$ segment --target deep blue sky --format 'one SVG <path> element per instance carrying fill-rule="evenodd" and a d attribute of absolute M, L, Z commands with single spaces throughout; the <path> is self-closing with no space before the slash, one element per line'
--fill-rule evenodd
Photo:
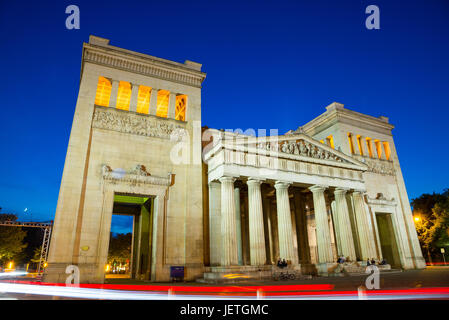
<path fill-rule="evenodd" d="M 346 107 L 375 116 L 386 115 L 395 126 L 394 136 L 410 199 L 426 192 L 438 192 L 449 186 L 448 110 L 449 92 L 449 6 L 446 0 L 408 1 L 280 1 L 167 1 L 73 1 L 30 1 L 0 1 L 0 133 L 1 145 L 0 168 L 0 207 L 26 218 L 23 212 L 26 207 L 34 220 L 53 220 L 79 85 L 82 41 L 87 42 L 90 34 L 109 38 L 113 45 L 180 62 L 188 59 L 202 63 L 207 76 L 203 84 L 202 125 L 218 128 L 278 128 L 281 133 L 298 127 L 325 111 L 324 107 L 334 101 L 342 102 Z M 81 13 L 81 30 L 65 29 L 65 7 L 71 4 L 79 5 Z M 366 30 L 365 25 L 365 7 L 374 3 L 380 7 L 381 30 Z"/>

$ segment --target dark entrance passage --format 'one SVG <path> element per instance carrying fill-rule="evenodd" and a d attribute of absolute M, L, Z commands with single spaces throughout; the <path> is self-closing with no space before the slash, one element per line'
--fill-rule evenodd
<path fill-rule="evenodd" d="M 132 241 L 134 217 L 131 215 L 123 215 L 113 214 L 111 221 L 111 228 L 109 244 L 107 264 L 105 270 L 105 275 L 107 279 L 114 278 L 130 278 L 131 255 L 132 249 Z"/>
<path fill-rule="evenodd" d="M 132 232 L 130 253 L 128 269 L 129 267 L 129 277 L 133 279 L 144 280 L 151 280 L 151 270 L 152 236 L 153 224 L 152 226 L 153 217 L 154 197 L 143 196 L 123 194 L 115 194 L 114 198 L 113 215 L 132 216 L 133 218 Z M 112 253 L 110 249 L 108 253 Z"/>
<path fill-rule="evenodd" d="M 394 231 L 390 213 L 376 213 L 376 218 L 377 222 L 382 253 L 383 256 L 392 267 L 399 267 L 401 266 L 397 244 L 396 238 L 394 234 Z"/>

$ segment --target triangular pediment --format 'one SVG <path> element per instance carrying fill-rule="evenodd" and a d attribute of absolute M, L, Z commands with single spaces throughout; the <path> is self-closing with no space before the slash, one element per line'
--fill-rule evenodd
<path fill-rule="evenodd" d="M 273 156 L 277 156 L 281 157 L 286 156 L 289 158 L 295 157 L 299 160 L 310 159 L 320 162 L 346 164 L 363 171 L 367 169 L 366 165 L 359 161 L 312 138 L 303 133 L 295 133 L 286 135 L 278 136 L 259 137 L 238 135 L 234 137 L 232 144 L 246 150 L 247 152 L 268 153 Z"/>

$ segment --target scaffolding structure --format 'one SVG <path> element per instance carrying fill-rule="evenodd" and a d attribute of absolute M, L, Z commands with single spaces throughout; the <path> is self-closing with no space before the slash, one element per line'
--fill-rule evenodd
<path fill-rule="evenodd" d="M 47 260 L 51 234 L 53 223 L 53 221 L 47 222 L 30 222 L 8 221 L 0 221 L 0 226 L 26 227 L 31 227 L 40 228 L 44 230 L 44 234 L 43 239 L 41 251 L 40 258 L 38 266 L 38 274 L 40 274 L 41 270 L 44 270 L 44 265 Z"/>

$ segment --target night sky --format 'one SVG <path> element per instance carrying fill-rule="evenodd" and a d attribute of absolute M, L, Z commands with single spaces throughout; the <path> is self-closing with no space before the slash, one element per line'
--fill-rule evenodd
<path fill-rule="evenodd" d="M 17 213 L 21 219 L 49 220 L 54 218 L 60 184 L 79 85 L 82 44 L 93 34 L 110 39 L 112 45 L 179 62 L 190 60 L 202 63 L 207 76 L 202 90 L 202 124 L 215 128 L 267 129 L 277 128 L 281 134 L 304 124 L 325 111 L 325 106 L 335 101 L 345 104 L 347 108 L 375 116 L 386 115 L 396 127 L 393 132 L 409 196 L 413 198 L 423 193 L 439 192 L 449 186 L 449 124 L 449 2 L 444 0 L 410 1 L 259 1 L 119 1 L 30 1 L 0 1 L 0 147 L 0 206 L 3 212 Z M 380 8 L 380 30 L 366 30 L 365 25 L 365 8 L 372 3 Z M 67 30 L 65 8 L 72 3 L 80 7 L 80 30 Z"/>

